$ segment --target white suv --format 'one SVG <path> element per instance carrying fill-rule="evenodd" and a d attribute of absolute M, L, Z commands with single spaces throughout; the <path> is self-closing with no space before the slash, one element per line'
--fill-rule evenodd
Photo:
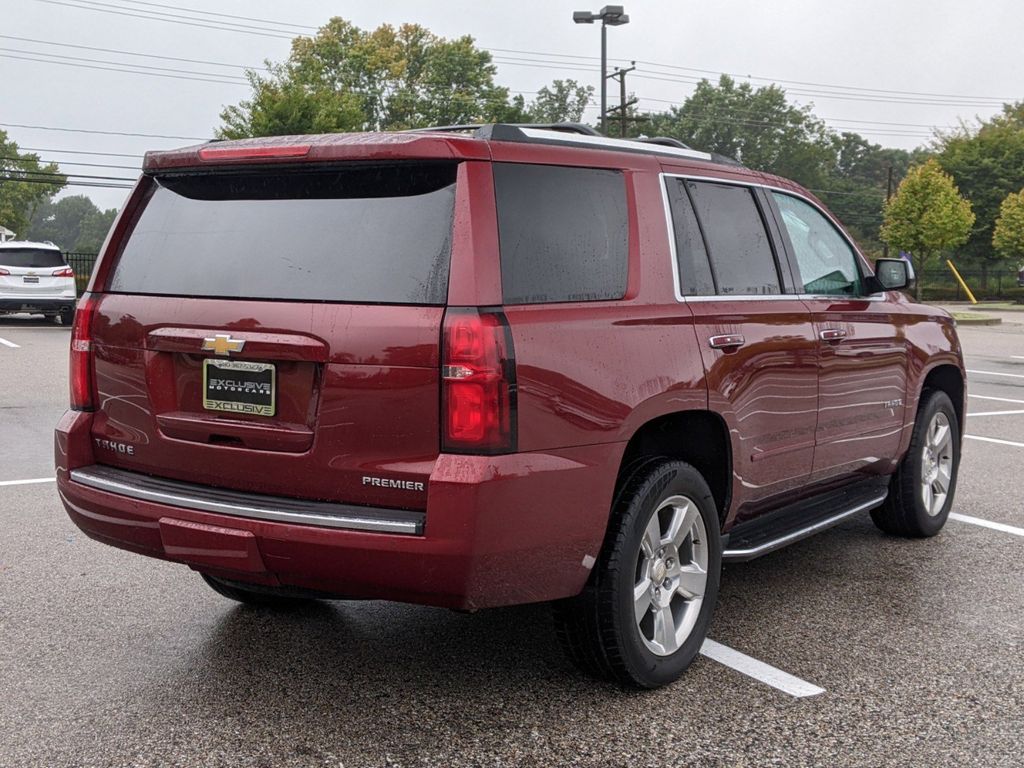
<path fill-rule="evenodd" d="M 23 312 L 41 313 L 66 325 L 70 325 L 75 312 L 77 293 L 74 272 L 66 262 L 59 248 L 50 242 L 5 241 L 0 243 L 0 314 Z"/>

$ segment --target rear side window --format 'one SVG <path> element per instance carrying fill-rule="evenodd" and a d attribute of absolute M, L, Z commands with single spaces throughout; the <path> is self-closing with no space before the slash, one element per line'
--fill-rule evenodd
<path fill-rule="evenodd" d="M 496 194 L 504 304 L 519 304 L 619 299 L 625 295 L 627 278 L 628 228 L 625 182 L 619 171 L 552 166 L 496 163 L 493 168 Z"/>
<path fill-rule="evenodd" d="M 1 248 L 0 253 L 0 266 L 23 268 L 34 268 L 45 269 L 65 266 L 65 261 L 61 251 L 53 249 L 31 248 Z"/>
<path fill-rule="evenodd" d="M 679 287 L 682 295 L 687 296 L 715 295 L 716 291 L 706 248 L 686 187 L 684 180 L 668 178 L 666 182 L 672 220 L 676 251 Z"/>
<path fill-rule="evenodd" d="M 687 186 L 705 238 L 718 294 L 724 295 L 764 295 L 781 293 L 781 286 L 777 267 L 768 234 L 751 189 L 741 186 L 716 183 L 687 181 Z"/>
<path fill-rule="evenodd" d="M 442 304 L 446 302 L 455 189 L 456 165 L 403 165 L 324 170 L 212 173 L 161 177 L 117 261 L 109 287 L 114 292 L 168 295 L 365 303 Z"/>

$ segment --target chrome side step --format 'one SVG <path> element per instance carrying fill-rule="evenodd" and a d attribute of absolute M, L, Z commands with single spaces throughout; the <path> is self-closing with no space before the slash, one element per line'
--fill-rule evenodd
<path fill-rule="evenodd" d="M 742 538 L 734 542 L 738 546 L 724 549 L 722 557 L 723 561 L 736 562 L 748 561 L 777 550 L 834 526 L 857 514 L 876 507 L 886 500 L 888 494 L 887 490 L 874 495 L 866 500 L 862 500 L 838 513 L 809 522 L 795 529 L 784 529 L 777 537 L 759 540 L 755 543 L 746 543 Z"/>
<path fill-rule="evenodd" d="M 155 477 L 102 465 L 93 465 L 71 471 L 71 480 L 94 489 L 131 498 L 180 508 L 252 519 L 351 530 L 413 535 L 423 535 L 425 514 L 418 512 L 313 501 L 242 492 Z"/>

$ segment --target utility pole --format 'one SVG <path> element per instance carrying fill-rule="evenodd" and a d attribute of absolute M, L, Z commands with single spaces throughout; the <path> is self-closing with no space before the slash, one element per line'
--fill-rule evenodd
<path fill-rule="evenodd" d="M 606 133 L 607 111 L 607 27 L 624 25 L 629 23 L 629 16 L 624 13 L 623 6 L 615 6 L 610 5 L 602 7 L 597 13 L 585 11 L 577 11 L 573 13 L 573 21 L 577 24 L 591 24 L 600 21 L 601 25 L 601 105 L 600 124 L 602 133 Z"/>
<path fill-rule="evenodd" d="M 607 76 L 607 79 L 618 80 L 620 88 L 620 102 L 618 106 L 609 108 L 608 112 L 618 112 L 618 116 L 612 119 L 618 120 L 620 137 L 626 138 L 628 122 L 647 120 L 647 118 L 638 116 L 630 117 L 627 109 L 638 102 L 636 97 L 627 100 L 626 79 L 626 74 L 636 69 L 635 62 L 631 62 L 631 66 L 627 68 L 615 67 L 615 72 Z"/>
<path fill-rule="evenodd" d="M 887 185 L 886 202 L 888 203 L 892 196 L 893 174 L 893 167 L 891 163 L 888 165 L 887 178 Z M 888 245 L 886 242 L 883 246 L 883 258 L 888 258 Z"/>

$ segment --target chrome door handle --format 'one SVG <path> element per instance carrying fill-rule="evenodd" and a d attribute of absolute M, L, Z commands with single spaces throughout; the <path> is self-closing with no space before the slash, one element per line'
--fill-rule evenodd
<path fill-rule="evenodd" d="M 709 347 L 716 349 L 723 349 L 736 348 L 745 344 L 745 337 L 739 334 L 714 335 L 708 339 Z"/>
<path fill-rule="evenodd" d="M 840 329 L 824 329 L 819 332 L 819 338 L 824 341 L 839 341 L 847 337 L 847 331 Z"/>

